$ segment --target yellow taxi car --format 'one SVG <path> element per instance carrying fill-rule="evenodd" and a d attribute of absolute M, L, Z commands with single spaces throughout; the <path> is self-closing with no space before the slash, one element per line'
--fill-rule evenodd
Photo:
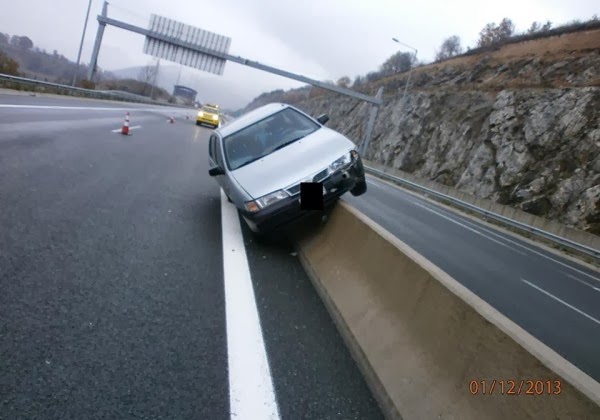
<path fill-rule="evenodd" d="M 212 126 L 214 128 L 218 128 L 220 124 L 220 109 L 218 105 L 206 104 L 198 111 L 197 117 L 196 124 L 200 125 L 204 124 Z"/>

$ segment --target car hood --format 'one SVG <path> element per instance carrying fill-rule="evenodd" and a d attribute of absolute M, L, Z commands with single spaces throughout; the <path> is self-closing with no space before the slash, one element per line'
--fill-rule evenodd
<path fill-rule="evenodd" d="M 326 127 L 322 127 L 309 135 L 252 163 L 230 172 L 243 189 L 253 198 L 258 198 L 277 190 L 283 189 L 299 182 L 304 178 L 322 170 L 327 167 L 335 160 L 351 150 L 355 146 L 349 139 L 337 132 Z"/>

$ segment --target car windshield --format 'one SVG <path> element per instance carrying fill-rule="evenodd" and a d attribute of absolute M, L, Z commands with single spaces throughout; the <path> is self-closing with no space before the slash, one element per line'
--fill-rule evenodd
<path fill-rule="evenodd" d="M 316 131 L 320 126 L 309 118 L 291 108 L 287 108 L 228 136 L 223 139 L 226 160 L 230 170 L 235 170 L 274 152 Z"/>
<path fill-rule="evenodd" d="M 205 112 L 217 114 L 219 112 L 218 109 L 211 107 L 205 106 L 201 109 Z"/>

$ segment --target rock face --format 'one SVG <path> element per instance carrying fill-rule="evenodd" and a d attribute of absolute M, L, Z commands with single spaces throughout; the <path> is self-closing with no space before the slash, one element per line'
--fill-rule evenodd
<path fill-rule="evenodd" d="M 371 160 L 486 198 L 596 234 L 600 234 L 600 50 L 596 49 L 579 55 L 543 60 L 536 58 L 514 60 L 509 63 L 485 58 L 460 66 L 441 66 L 416 72 L 407 96 L 403 98 L 404 77 L 380 83 L 384 87 L 384 105 L 380 108 L 366 157 Z M 358 144 L 362 145 L 369 105 L 354 99 L 333 94 L 324 94 L 295 104 L 314 116 L 327 112 L 331 118 L 328 126 L 341 132 Z"/>

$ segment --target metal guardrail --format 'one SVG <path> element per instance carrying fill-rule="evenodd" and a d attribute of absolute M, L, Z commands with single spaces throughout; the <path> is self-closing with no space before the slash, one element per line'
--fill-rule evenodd
<path fill-rule="evenodd" d="M 380 177 L 389 179 L 399 184 L 408 186 L 420 192 L 448 202 L 458 207 L 469 210 L 485 217 L 496 221 L 517 229 L 527 232 L 535 236 L 549 240 L 559 245 L 584 254 L 593 258 L 600 263 L 600 250 L 589 247 L 570 240 L 540 229 L 481 208 L 453 197 L 425 187 L 416 183 L 395 176 L 374 168 L 365 165 L 365 171 L 379 176 Z"/>
<path fill-rule="evenodd" d="M 176 104 L 172 104 L 153 100 L 144 96 L 122 91 L 88 89 L 33 79 L 22 77 L 9 75 L 0 73 L 0 81 L 10 82 L 25 85 L 30 85 L 63 90 L 68 92 L 77 93 L 85 97 L 101 99 L 123 100 L 124 101 L 166 106 L 182 108 L 190 108 L 192 107 Z"/>

